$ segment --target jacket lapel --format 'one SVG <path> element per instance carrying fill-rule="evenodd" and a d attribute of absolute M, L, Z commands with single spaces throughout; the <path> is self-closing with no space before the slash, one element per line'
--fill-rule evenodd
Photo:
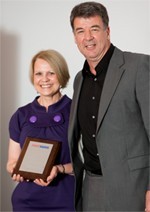
<path fill-rule="evenodd" d="M 103 89 L 101 96 L 100 104 L 99 109 L 98 116 L 97 129 L 97 133 L 100 126 L 104 116 L 108 108 L 114 93 L 125 70 L 124 63 L 123 52 L 116 48 L 115 49 L 111 59 L 107 72 L 104 84 Z"/>
<path fill-rule="evenodd" d="M 80 71 L 77 75 L 75 79 L 74 88 L 74 90 L 72 102 L 72 112 L 71 114 L 73 115 L 72 119 L 74 116 L 74 114 L 76 114 L 78 104 L 79 98 L 80 93 L 83 80 L 82 73 L 82 71 Z"/>
<path fill-rule="evenodd" d="M 68 135 L 69 141 L 73 140 L 72 139 L 73 132 L 76 124 L 77 122 L 77 110 L 79 98 L 81 88 L 83 80 L 82 74 L 81 70 L 77 75 L 75 79 L 74 87 L 74 91 L 73 96 L 71 107 L 70 116 Z M 76 132 L 78 131 L 77 129 Z"/>

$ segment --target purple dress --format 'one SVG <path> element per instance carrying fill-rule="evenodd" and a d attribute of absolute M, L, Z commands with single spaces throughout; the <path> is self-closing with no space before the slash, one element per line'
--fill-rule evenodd
<path fill-rule="evenodd" d="M 61 148 L 61 152 L 58 159 L 57 164 L 63 164 L 70 163 L 70 156 L 67 135 L 69 116 L 71 103 L 71 99 L 64 95 L 58 102 L 50 106 L 47 113 L 45 108 L 39 104 L 36 97 L 34 101 L 20 108 L 15 112 L 10 120 L 9 129 L 11 139 L 19 143 L 22 147 L 27 136 L 28 137 L 32 137 L 44 139 L 58 140 L 58 141 L 62 142 Z M 12 195 L 12 199 L 13 211 L 59 211 L 64 212 L 68 211 L 70 212 L 75 211 L 74 206 L 74 187 L 75 181 L 74 176 L 66 174 L 59 174 L 48 186 L 44 187 L 38 185 L 33 182 L 26 182 L 26 181 L 18 183 Z"/>

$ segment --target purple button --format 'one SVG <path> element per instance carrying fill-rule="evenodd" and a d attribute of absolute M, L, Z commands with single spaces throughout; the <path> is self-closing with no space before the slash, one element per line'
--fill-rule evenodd
<path fill-rule="evenodd" d="M 59 122 L 61 120 L 61 116 L 59 115 L 55 115 L 57 116 L 54 116 L 53 120 L 56 122 Z"/>
<path fill-rule="evenodd" d="M 35 116 L 31 116 L 29 120 L 31 123 L 35 123 L 37 121 L 37 117 Z"/>

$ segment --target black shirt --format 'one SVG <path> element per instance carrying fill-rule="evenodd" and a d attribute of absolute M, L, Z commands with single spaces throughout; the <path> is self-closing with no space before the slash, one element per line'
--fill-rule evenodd
<path fill-rule="evenodd" d="M 84 80 L 83 81 L 82 87 L 79 100 L 78 113 L 78 118 L 81 130 L 82 135 L 83 147 L 83 153 L 84 159 L 85 169 L 93 172 L 101 174 L 101 169 L 99 157 L 97 149 L 95 137 L 97 122 L 98 111 L 100 99 L 106 74 L 110 60 L 114 50 L 114 45 L 113 47 L 112 43 L 110 47 L 102 59 L 98 64 L 95 69 L 96 71 L 96 76 L 91 73 L 90 69 L 88 64 L 86 60 L 82 71 Z"/>

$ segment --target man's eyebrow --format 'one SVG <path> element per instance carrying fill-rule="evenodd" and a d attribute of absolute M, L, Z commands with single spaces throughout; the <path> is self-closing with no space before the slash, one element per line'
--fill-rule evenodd
<path fill-rule="evenodd" d="M 102 28 L 98 25 L 92 25 L 91 28 Z"/>
<path fill-rule="evenodd" d="M 98 25 L 93 25 L 89 28 L 102 28 Z M 75 31 L 81 30 L 85 29 L 82 27 L 79 27 L 75 28 Z"/>
<path fill-rule="evenodd" d="M 83 28 L 82 27 L 78 27 L 74 29 L 76 30 L 74 31 L 83 30 Z"/>

